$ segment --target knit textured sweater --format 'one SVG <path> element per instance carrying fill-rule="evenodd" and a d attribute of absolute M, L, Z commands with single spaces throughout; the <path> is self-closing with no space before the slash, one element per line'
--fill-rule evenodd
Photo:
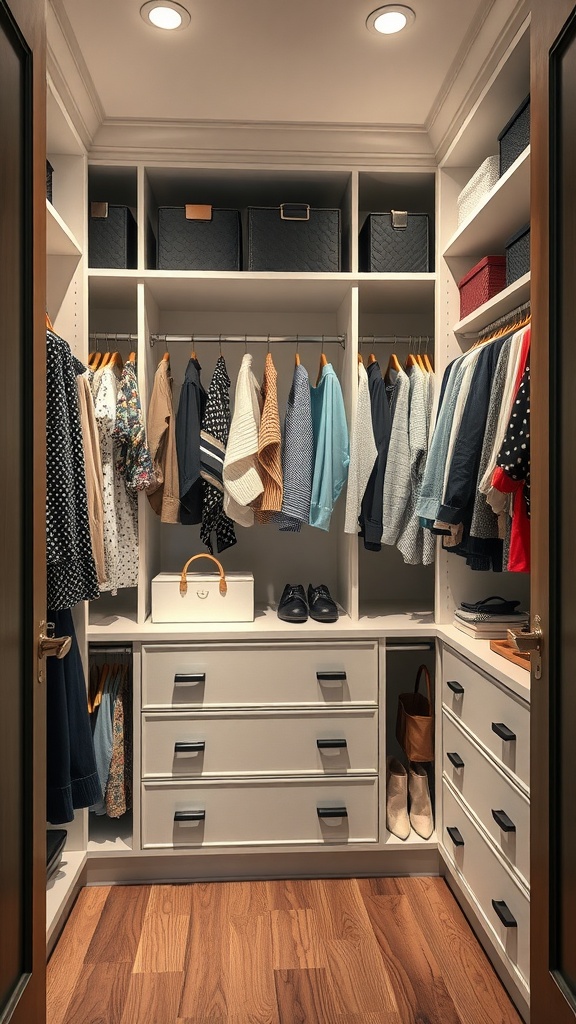
<path fill-rule="evenodd" d="M 228 517 L 246 528 L 254 524 L 254 511 L 251 505 L 262 493 L 264 488 L 258 456 L 259 432 L 263 401 L 259 384 L 252 370 L 252 356 L 248 352 L 243 357 L 236 384 L 234 409 L 223 467 L 224 510 Z"/>
<path fill-rule="evenodd" d="M 363 363 L 358 363 L 358 394 L 355 419 L 352 427 L 350 443 L 350 458 L 344 532 L 353 534 L 358 532 L 360 510 L 363 497 L 378 455 L 372 421 L 370 392 L 367 372 Z"/>

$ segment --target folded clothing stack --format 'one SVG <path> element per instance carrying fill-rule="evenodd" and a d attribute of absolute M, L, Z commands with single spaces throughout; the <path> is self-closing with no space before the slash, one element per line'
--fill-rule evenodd
<path fill-rule="evenodd" d="M 481 639 L 506 639 L 508 629 L 514 627 L 522 627 L 529 622 L 529 616 L 527 612 L 517 611 L 520 601 L 511 601 L 497 596 L 493 596 L 475 603 L 462 602 L 460 608 L 455 611 L 454 626 L 473 637 Z"/>

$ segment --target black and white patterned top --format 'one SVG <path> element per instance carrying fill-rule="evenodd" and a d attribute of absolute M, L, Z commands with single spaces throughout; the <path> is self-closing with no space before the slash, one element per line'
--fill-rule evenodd
<path fill-rule="evenodd" d="M 295 366 L 292 384 L 286 407 L 282 451 L 283 491 L 282 509 L 276 518 L 280 531 L 291 532 L 299 532 L 302 522 L 309 523 L 314 452 L 314 443 L 311 410 L 310 387 L 308 374 L 302 363 Z"/>
<path fill-rule="evenodd" d="M 524 481 L 524 496 L 528 518 L 530 515 L 530 366 L 528 360 L 523 374 L 514 403 L 510 421 L 502 446 L 498 455 L 497 463 L 512 480 L 519 481 Z"/>
<path fill-rule="evenodd" d="M 70 609 L 79 601 L 93 599 L 99 596 L 98 580 L 92 551 L 87 504 L 84 454 L 78 400 L 75 364 L 68 344 L 55 333 L 47 331 L 47 499 L 46 512 L 47 534 L 47 606 L 52 610 Z"/>
<path fill-rule="evenodd" d="M 213 555 L 211 535 L 215 531 L 218 553 L 237 543 L 233 523 L 223 511 L 223 493 L 222 470 L 231 422 L 229 390 L 231 384 L 224 358 L 219 356 L 212 377 L 207 396 L 200 436 L 200 459 L 202 483 L 202 515 L 200 538 Z"/>

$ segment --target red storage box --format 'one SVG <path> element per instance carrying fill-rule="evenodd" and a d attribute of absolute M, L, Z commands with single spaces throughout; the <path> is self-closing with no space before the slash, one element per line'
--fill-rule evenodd
<path fill-rule="evenodd" d="M 458 285 L 460 296 L 460 320 L 464 318 L 499 292 L 506 287 L 506 258 L 502 255 L 490 255 L 485 257 L 474 266 L 461 280 Z"/>

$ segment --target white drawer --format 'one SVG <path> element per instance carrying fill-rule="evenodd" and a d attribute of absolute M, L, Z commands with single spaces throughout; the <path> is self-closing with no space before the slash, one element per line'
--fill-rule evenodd
<path fill-rule="evenodd" d="M 529 901 L 524 891 L 502 864 L 451 791 L 448 784 L 444 779 L 443 784 L 443 828 L 442 843 L 450 861 L 472 891 L 482 911 L 489 929 L 506 956 L 528 983 L 529 977 L 529 935 L 530 913 Z M 500 904 L 502 913 L 510 912 L 517 926 L 507 926 L 501 921 L 492 900 Z M 460 835 L 452 834 L 457 841 L 463 839 L 464 845 L 456 845 L 448 832 L 447 828 L 456 829 Z"/>
<path fill-rule="evenodd" d="M 319 775 L 378 772 L 377 709 L 349 709 L 332 711 L 280 712 L 175 712 L 169 713 L 149 712 L 142 715 L 142 773 L 144 778 L 171 777 L 197 777 L 250 774 L 266 775 L 277 774 L 293 775 L 302 773 Z"/>
<path fill-rule="evenodd" d="M 530 860 L 530 811 L 528 799 L 500 769 L 482 753 L 478 746 L 444 713 L 442 717 L 443 741 L 443 772 L 482 823 L 513 868 L 520 873 L 527 885 L 529 880 Z M 464 763 L 464 767 L 457 767 L 458 759 Z"/>
<path fill-rule="evenodd" d="M 529 737 L 530 733 L 529 706 L 449 649 L 443 647 L 442 698 L 444 704 L 493 754 L 510 772 L 514 774 L 528 787 L 530 783 L 529 764 Z"/>
<path fill-rule="evenodd" d="M 376 705 L 378 700 L 378 676 L 377 643 L 367 641 L 334 643 L 272 643 L 144 645 L 142 659 L 142 692 L 143 708 L 188 707 L 192 708 L 221 706 L 238 707 L 287 705 L 323 706 L 353 703 Z"/>
<path fill-rule="evenodd" d="M 376 842 L 378 837 L 378 781 L 374 776 L 336 781 L 270 780 L 222 782 L 146 782 L 142 788 L 142 847 L 203 847 L 227 845 L 236 846 L 278 844 L 309 844 L 322 845 Z M 196 815 L 192 820 L 174 820 L 177 813 Z M 333 816 L 319 816 L 318 809 L 330 810 Z"/>

